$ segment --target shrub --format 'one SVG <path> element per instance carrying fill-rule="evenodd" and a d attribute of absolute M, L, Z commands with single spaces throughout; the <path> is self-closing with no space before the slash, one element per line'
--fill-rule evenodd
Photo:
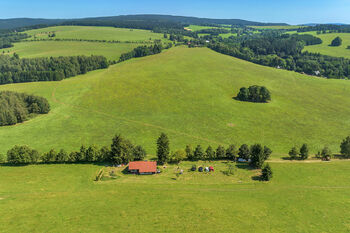
<path fill-rule="evenodd" d="M 297 159 L 298 155 L 298 151 L 296 147 L 294 147 L 289 151 L 289 155 L 292 160 L 295 159 Z"/>
<path fill-rule="evenodd" d="M 309 154 L 309 150 L 307 144 L 303 144 L 301 148 L 300 149 L 300 157 L 302 160 L 306 160 L 308 158 Z"/>
<path fill-rule="evenodd" d="M 172 163 L 178 164 L 186 158 L 186 152 L 182 150 L 178 150 L 172 154 L 170 161 Z"/>
<path fill-rule="evenodd" d="M 8 163 L 15 164 L 29 164 L 38 162 L 39 158 L 40 157 L 38 152 L 37 151 L 32 149 L 27 146 L 17 146 L 18 145 L 15 146 L 7 152 L 7 159 Z"/>
<path fill-rule="evenodd" d="M 350 157 L 350 136 L 349 136 L 343 140 L 340 146 L 341 150 L 341 154 L 346 157 Z"/>
<path fill-rule="evenodd" d="M 268 163 L 263 167 L 262 171 L 261 180 L 264 181 L 268 181 L 272 178 L 273 174 L 272 170 L 269 164 Z"/>

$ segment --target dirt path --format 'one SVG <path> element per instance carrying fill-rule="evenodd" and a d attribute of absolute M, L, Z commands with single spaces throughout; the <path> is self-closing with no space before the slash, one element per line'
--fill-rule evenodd
<path fill-rule="evenodd" d="M 76 110 L 81 111 L 88 111 L 92 112 L 108 117 L 109 119 L 111 118 L 124 121 L 127 122 L 144 126 L 173 133 L 179 135 L 184 136 L 195 139 L 208 142 L 211 143 L 219 144 L 225 146 L 229 145 L 228 144 L 220 142 L 206 138 L 201 137 L 178 131 L 164 127 L 152 124 L 145 122 L 134 120 L 122 117 L 118 117 L 116 116 L 102 111 L 87 109 L 80 106 L 71 105 L 58 100 L 55 96 L 57 87 L 60 84 L 57 84 L 52 92 L 52 100 L 57 103 L 62 105 L 69 106 Z"/>

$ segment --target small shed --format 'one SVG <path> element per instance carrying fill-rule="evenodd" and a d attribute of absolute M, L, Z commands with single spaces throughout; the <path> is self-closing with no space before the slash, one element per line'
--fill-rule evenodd
<path fill-rule="evenodd" d="M 155 161 L 133 161 L 135 162 L 130 162 L 129 165 L 128 169 L 129 173 L 142 175 L 155 174 L 157 173 L 157 162 Z"/>

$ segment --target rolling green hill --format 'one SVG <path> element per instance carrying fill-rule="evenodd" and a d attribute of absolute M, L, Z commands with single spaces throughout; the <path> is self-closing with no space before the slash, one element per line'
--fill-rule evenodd
<path fill-rule="evenodd" d="M 0 53 L 3 53 L 11 55 L 16 52 L 20 57 L 26 58 L 45 57 L 71 56 L 84 55 L 88 56 L 91 55 L 101 55 L 105 57 L 110 60 L 118 60 L 121 54 L 125 53 L 130 51 L 141 44 L 133 43 L 105 43 L 97 42 L 75 41 L 32 41 L 28 42 L 23 42 L 15 43 L 14 47 L 0 50 Z"/>
<path fill-rule="evenodd" d="M 52 148 L 77 149 L 82 144 L 109 145 L 113 136 L 117 133 L 124 135 L 136 143 L 145 146 L 150 154 L 155 154 L 155 138 L 162 132 L 166 132 L 170 137 L 172 150 L 182 148 L 187 144 L 196 145 L 200 143 L 202 146 L 234 143 L 238 145 L 244 143 L 251 144 L 259 142 L 267 145 L 273 149 L 275 157 L 285 155 L 291 147 L 306 142 L 314 153 L 327 144 L 335 152 L 339 151 L 339 142 L 350 133 L 350 122 L 348 117 L 350 113 L 350 82 L 343 80 L 327 80 L 261 66 L 227 56 L 222 55 L 205 48 L 192 49 L 177 47 L 154 56 L 135 59 L 112 66 L 108 69 L 96 71 L 60 82 L 28 83 L 1 86 L 0 90 L 9 90 L 32 93 L 48 98 L 53 109 L 47 116 L 40 116 L 20 125 L 0 128 L 0 135 L 3 139 L 0 143 L 2 153 L 16 144 L 27 144 L 41 151 L 46 151 Z M 272 101 L 268 104 L 261 104 L 241 102 L 232 99 L 243 86 L 255 85 L 265 85 L 272 92 Z"/>
<path fill-rule="evenodd" d="M 44 38 L 45 39 L 49 39 L 48 35 L 53 32 L 57 35 L 53 39 L 72 39 L 95 40 L 103 40 L 126 41 L 149 41 L 157 39 L 164 39 L 163 34 L 157 33 L 153 33 L 147 30 L 131 29 L 120 28 L 110 27 L 100 27 L 78 26 L 57 26 L 55 27 L 50 27 L 32 30 L 27 31 L 23 32 L 33 37 L 29 39 L 33 39 L 34 35 L 38 39 Z"/>
<path fill-rule="evenodd" d="M 321 34 L 317 35 L 316 32 L 308 32 L 303 34 L 311 34 L 320 38 L 323 40 L 323 43 L 319 45 L 306 46 L 303 51 L 307 51 L 316 53 L 320 53 L 326 55 L 338 57 L 350 58 L 350 49 L 347 49 L 348 46 L 350 46 L 350 33 L 333 33 Z M 331 44 L 332 40 L 336 38 L 338 35 L 343 41 L 341 46 L 337 47 L 328 46 Z"/>

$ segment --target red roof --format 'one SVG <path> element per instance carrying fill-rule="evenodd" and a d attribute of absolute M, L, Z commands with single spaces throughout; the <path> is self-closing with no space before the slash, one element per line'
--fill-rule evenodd
<path fill-rule="evenodd" d="M 153 172 L 156 173 L 157 171 L 157 162 L 155 161 L 134 161 L 129 163 L 129 170 L 138 170 L 139 173 L 149 173 Z"/>

